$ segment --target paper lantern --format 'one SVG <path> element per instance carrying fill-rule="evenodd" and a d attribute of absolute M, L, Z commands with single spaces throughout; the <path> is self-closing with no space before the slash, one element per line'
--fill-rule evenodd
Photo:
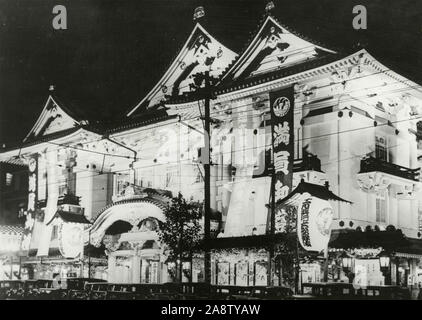
<path fill-rule="evenodd" d="M 309 251 L 315 251 L 319 252 L 323 250 L 327 247 L 330 238 L 331 230 L 331 225 L 333 218 L 333 209 L 329 202 L 312 196 L 308 196 L 304 195 L 299 203 L 298 208 L 298 235 L 299 241 L 303 248 Z"/>

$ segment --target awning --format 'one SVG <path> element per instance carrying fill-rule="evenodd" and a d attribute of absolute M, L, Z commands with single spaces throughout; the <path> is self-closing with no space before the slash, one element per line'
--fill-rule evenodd
<path fill-rule="evenodd" d="M 298 185 L 289 195 L 282 199 L 277 202 L 277 204 L 288 204 L 296 201 L 298 196 L 304 193 L 308 193 L 312 196 L 325 200 L 332 200 L 350 203 L 351 204 L 352 202 L 346 200 L 336 195 L 331 191 L 329 190 L 328 185 L 324 186 L 305 182 L 302 180 Z"/>
<path fill-rule="evenodd" d="M 409 247 L 410 242 L 404 235 L 401 230 L 387 231 L 370 231 L 340 230 L 337 232 L 332 232 L 331 238 L 329 244 L 330 248 L 346 249 L 361 248 L 372 248 L 381 247 L 389 251 L 397 251 Z"/>
<path fill-rule="evenodd" d="M 422 259 L 422 239 L 416 239 L 408 238 L 408 244 L 405 246 L 401 247 L 396 250 L 396 252 L 395 256 L 402 257 L 411 258 Z"/>

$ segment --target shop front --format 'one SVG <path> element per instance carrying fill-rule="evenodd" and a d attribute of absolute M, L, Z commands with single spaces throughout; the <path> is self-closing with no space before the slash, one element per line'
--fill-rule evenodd
<path fill-rule="evenodd" d="M 108 260 L 108 270 L 109 274 L 108 281 L 114 283 L 134 283 L 155 284 L 167 282 L 166 270 L 163 259 L 163 255 L 159 247 L 158 243 L 153 240 L 148 240 L 141 244 L 139 242 L 137 248 L 132 244 L 125 243 L 120 249 L 109 253 Z"/>
<path fill-rule="evenodd" d="M 240 248 L 238 249 L 231 249 L 213 250 L 212 255 L 212 284 L 223 286 L 268 286 L 268 252 L 266 249 L 252 248 Z"/>
<path fill-rule="evenodd" d="M 421 268 L 422 254 L 422 241 L 419 240 L 406 238 L 401 231 L 390 228 L 384 231 L 374 231 L 369 229 L 366 231 L 357 231 L 353 230 L 345 231 L 332 237 L 330 244 L 330 265 L 335 266 L 337 273 L 333 274 L 332 281 L 348 281 L 358 287 L 393 285 L 410 289 L 416 289 L 420 287 L 422 278 Z"/>
<path fill-rule="evenodd" d="M 22 258 L 20 248 L 23 232 L 23 227 L 6 225 L 0 225 L 0 242 L 1 246 L 0 251 L 0 280 L 19 280 L 22 276 L 21 264 Z"/>

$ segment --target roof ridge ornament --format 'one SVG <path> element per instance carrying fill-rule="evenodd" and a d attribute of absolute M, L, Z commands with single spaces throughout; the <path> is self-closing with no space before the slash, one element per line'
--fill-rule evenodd
<path fill-rule="evenodd" d="M 199 20 L 201 18 L 205 16 L 205 11 L 203 6 L 198 6 L 200 7 L 196 7 L 194 11 L 193 17 L 193 21 Z"/>
<path fill-rule="evenodd" d="M 55 85 L 51 84 L 49 87 L 49 91 L 52 92 L 55 90 Z"/>
<path fill-rule="evenodd" d="M 265 9 L 267 15 L 271 15 L 271 11 L 275 8 L 274 2 L 272 1 L 270 1 L 266 4 Z"/>

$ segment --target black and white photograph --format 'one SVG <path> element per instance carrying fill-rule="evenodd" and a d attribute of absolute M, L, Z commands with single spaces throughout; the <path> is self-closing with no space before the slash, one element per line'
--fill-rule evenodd
<path fill-rule="evenodd" d="M 262 314 L 263 300 L 276 300 L 277 309 L 294 300 L 422 300 L 422 2 L 418 0 L 243 0 L 0 0 L 0 300 L 162 300 L 162 306 L 153 312 L 154 317 L 178 315 L 185 318 L 223 315 L 237 317 Z"/>

